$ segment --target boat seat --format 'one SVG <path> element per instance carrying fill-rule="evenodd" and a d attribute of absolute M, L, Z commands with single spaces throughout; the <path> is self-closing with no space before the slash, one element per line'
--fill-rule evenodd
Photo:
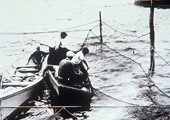
<path fill-rule="evenodd" d="M 16 87 L 16 86 L 20 87 L 18 86 L 23 87 L 30 85 L 30 82 L 10 82 L 8 83 L 3 83 L 3 86 L 9 87 L 10 86 Z"/>
<path fill-rule="evenodd" d="M 39 72 L 39 70 L 34 68 L 21 68 L 17 70 L 18 72 L 23 73 L 34 73 Z"/>
<path fill-rule="evenodd" d="M 17 71 L 21 73 L 34 73 L 39 72 L 39 68 L 38 70 L 39 67 L 34 65 L 35 66 L 31 65 L 32 66 L 28 65 L 26 66 L 21 66 L 16 68 L 16 72 Z"/>

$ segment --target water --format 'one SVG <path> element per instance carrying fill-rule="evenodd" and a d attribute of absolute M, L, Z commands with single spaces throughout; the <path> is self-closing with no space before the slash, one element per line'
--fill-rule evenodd
<path fill-rule="evenodd" d="M 68 35 L 67 39 L 68 47 L 73 50 L 79 48 L 80 44 L 83 43 L 90 29 L 93 30 L 89 34 L 86 44 L 90 50 L 90 54 L 86 56 L 87 61 L 90 67 L 89 72 L 91 81 L 93 86 L 102 92 L 112 97 L 111 99 L 107 97 L 99 100 L 95 97 L 90 106 L 101 106 L 105 107 L 110 106 L 128 106 L 132 104 L 143 106 L 151 106 L 153 103 L 152 99 L 162 105 L 169 105 L 169 100 L 166 95 L 169 95 L 169 64 L 165 63 L 170 61 L 169 56 L 170 55 L 169 42 L 170 34 L 168 34 L 170 27 L 169 21 L 170 17 L 170 9 L 160 9 L 156 8 L 154 17 L 155 27 L 155 33 L 156 63 L 155 74 L 152 79 L 157 86 L 167 94 L 162 97 L 162 93 L 158 90 L 156 95 L 150 93 L 151 89 L 156 91 L 158 89 L 149 88 L 150 83 L 148 81 L 144 76 L 148 71 L 150 64 L 150 56 L 149 21 L 150 10 L 151 9 L 134 5 L 134 0 L 120 0 L 122 1 L 113 0 L 97 1 L 83 0 L 79 1 L 75 0 L 64 0 L 60 1 L 52 0 L 37 0 L 36 2 L 33 0 L 16 0 L 12 1 L 8 0 L 0 0 L 0 13 L 1 17 L 0 22 L 0 52 L 1 50 L 0 69 L 1 73 L 12 64 L 17 64 L 17 60 L 21 58 L 27 59 L 39 44 L 38 42 L 46 44 L 52 47 L 59 38 L 59 34 L 62 30 L 67 31 Z M 94 37 L 99 35 L 99 11 L 101 11 L 103 24 L 103 40 L 107 46 L 103 45 L 100 51 L 101 45 L 97 44 L 100 41 Z M 100 114 L 102 112 L 98 109 L 94 108 L 94 112 L 88 113 L 91 117 L 96 113 Z M 48 47 L 41 45 L 41 50 L 48 51 Z M 35 32 L 46 32 L 48 31 L 54 31 L 50 33 L 32 33 Z M 119 112 L 124 109 L 117 108 Z M 32 39 L 37 41 L 37 42 L 30 40 Z M 116 118 L 119 118 L 118 113 Z M 114 110 L 115 115 L 116 117 L 116 112 Z M 116 49 L 119 52 L 115 52 Z"/>

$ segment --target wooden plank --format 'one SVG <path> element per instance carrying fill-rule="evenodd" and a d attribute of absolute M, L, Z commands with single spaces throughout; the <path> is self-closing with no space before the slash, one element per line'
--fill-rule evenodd
<path fill-rule="evenodd" d="M 22 66 L 16 67 L 16 69 L 27 68 L 37 68 L 39 66 L 33 65 L 25 65 L 27 66 Z"/>
<path fill-rule="evenodd" d="M 19 69 L 16 71 L 23 73 L 30 73 L 28 72 L 33 73 L 40 71 L 39 70 L 32 68 L 28 68 L 30 69 L 26 68 L 28 69 L 22 68 L 20 69 Z"/>
<path fill-rule="evenodd" d="M 3 83 L 2 86 L 14 86 L 12 87 L 18 86 L 23 87 L 27 86 L 31 84 L 31 82 L 12 82 L 8 83 Z"/>

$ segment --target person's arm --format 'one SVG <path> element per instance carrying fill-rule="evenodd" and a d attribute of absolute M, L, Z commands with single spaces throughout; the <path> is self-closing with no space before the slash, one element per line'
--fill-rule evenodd
<path fill-rule="evenodd" d="M 42 63 L 44 60 L 47 54 L 48 55 L 50 53 L 42 52 L 42 56 L 43 55 L 40 63 Z"/>
<path fill-rule="evenodd" d="M 82 60 L 85 64 L 87 67 L 87 71 L 89 68 L 89 67 L 86 61 L 87 60 Z"/>
<path fill-rule="evenodd" d="M 42 52 L 42 53 L 44 57 L 50 53 L 48 52 Z"/>
<path fill-rule="evenodd" d="M 60 48 L 61 48 L 62 44 L 61 39 L 60 37 L 60 42 L 57 49 Z"/>
<path fill-rule="evenodd" d="M 28 60 L 27 65 L 28 65 L 30 60 L 31 60 L 33 54 L 32 53 Z"/>

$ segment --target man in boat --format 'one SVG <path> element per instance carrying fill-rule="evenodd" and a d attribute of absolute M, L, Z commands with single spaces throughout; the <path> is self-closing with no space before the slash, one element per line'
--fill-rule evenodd
<path fill-rule="evenodd" d="M 70 50 L 65 47 L 63 47 L 62 40 L 63 40 L 67 37 L 65 36 L 68 36 L 66 32 L 61 32 L 60 35 L 60 42 L 57 48 L 55 47 L 53 48 L 49 48 L 49 54 L 47 62 L 49 64 L 55 65 L 59 65 L 59 64 L 61 60 L 66 58 L 66 53 Z"/>
<path fill-rule="evenodd" d="M 89 49 L 86 47 L 85 46 L 82 50 L 75 54 L 75 55 L 72 59 L 71 61 L 73 65 L 73 69 L 75 74 L 79 74 L 82 73 L 82 75 L 78 75 L 74 77 L 75 82 L 79 83 L 77 84 L 82 84 L 86 82 L 87 82 L 88 78 L 88 74 L 87 69 L 88 71 L 89 67 L 85 59 L 84 59 L 86 54 L 90 53 L 89 52 Z"/>
<path fill-rule="evenodd" d="M 66 53 L 67 57 L 68 58 L 63 59 L 59 64 L 58 74 L 58 78 L 60 82 L 61 83 L 66 85 L 70 85 L 71 83 L 71 77 L 72 77 L 74 73 L 73 69 L 73 65 L 71 61 L 72 58 L 74 57 L 75 53 L 71 51 L 69 51 Z"/>
<path fill-rule="evenodd" d="M 32 58 L 33 63 L 36 65 L 37 65 L 38 68 L 41 69 L 41 65 L 44 60 L 44 59 L 48 53 L 41 51 L 40 52 L 40 47 L 39 46 L 35 49 L 38 49 L 33 53 L 32 53 L 28 60 L 27 64 L 27 66 Z"/>

